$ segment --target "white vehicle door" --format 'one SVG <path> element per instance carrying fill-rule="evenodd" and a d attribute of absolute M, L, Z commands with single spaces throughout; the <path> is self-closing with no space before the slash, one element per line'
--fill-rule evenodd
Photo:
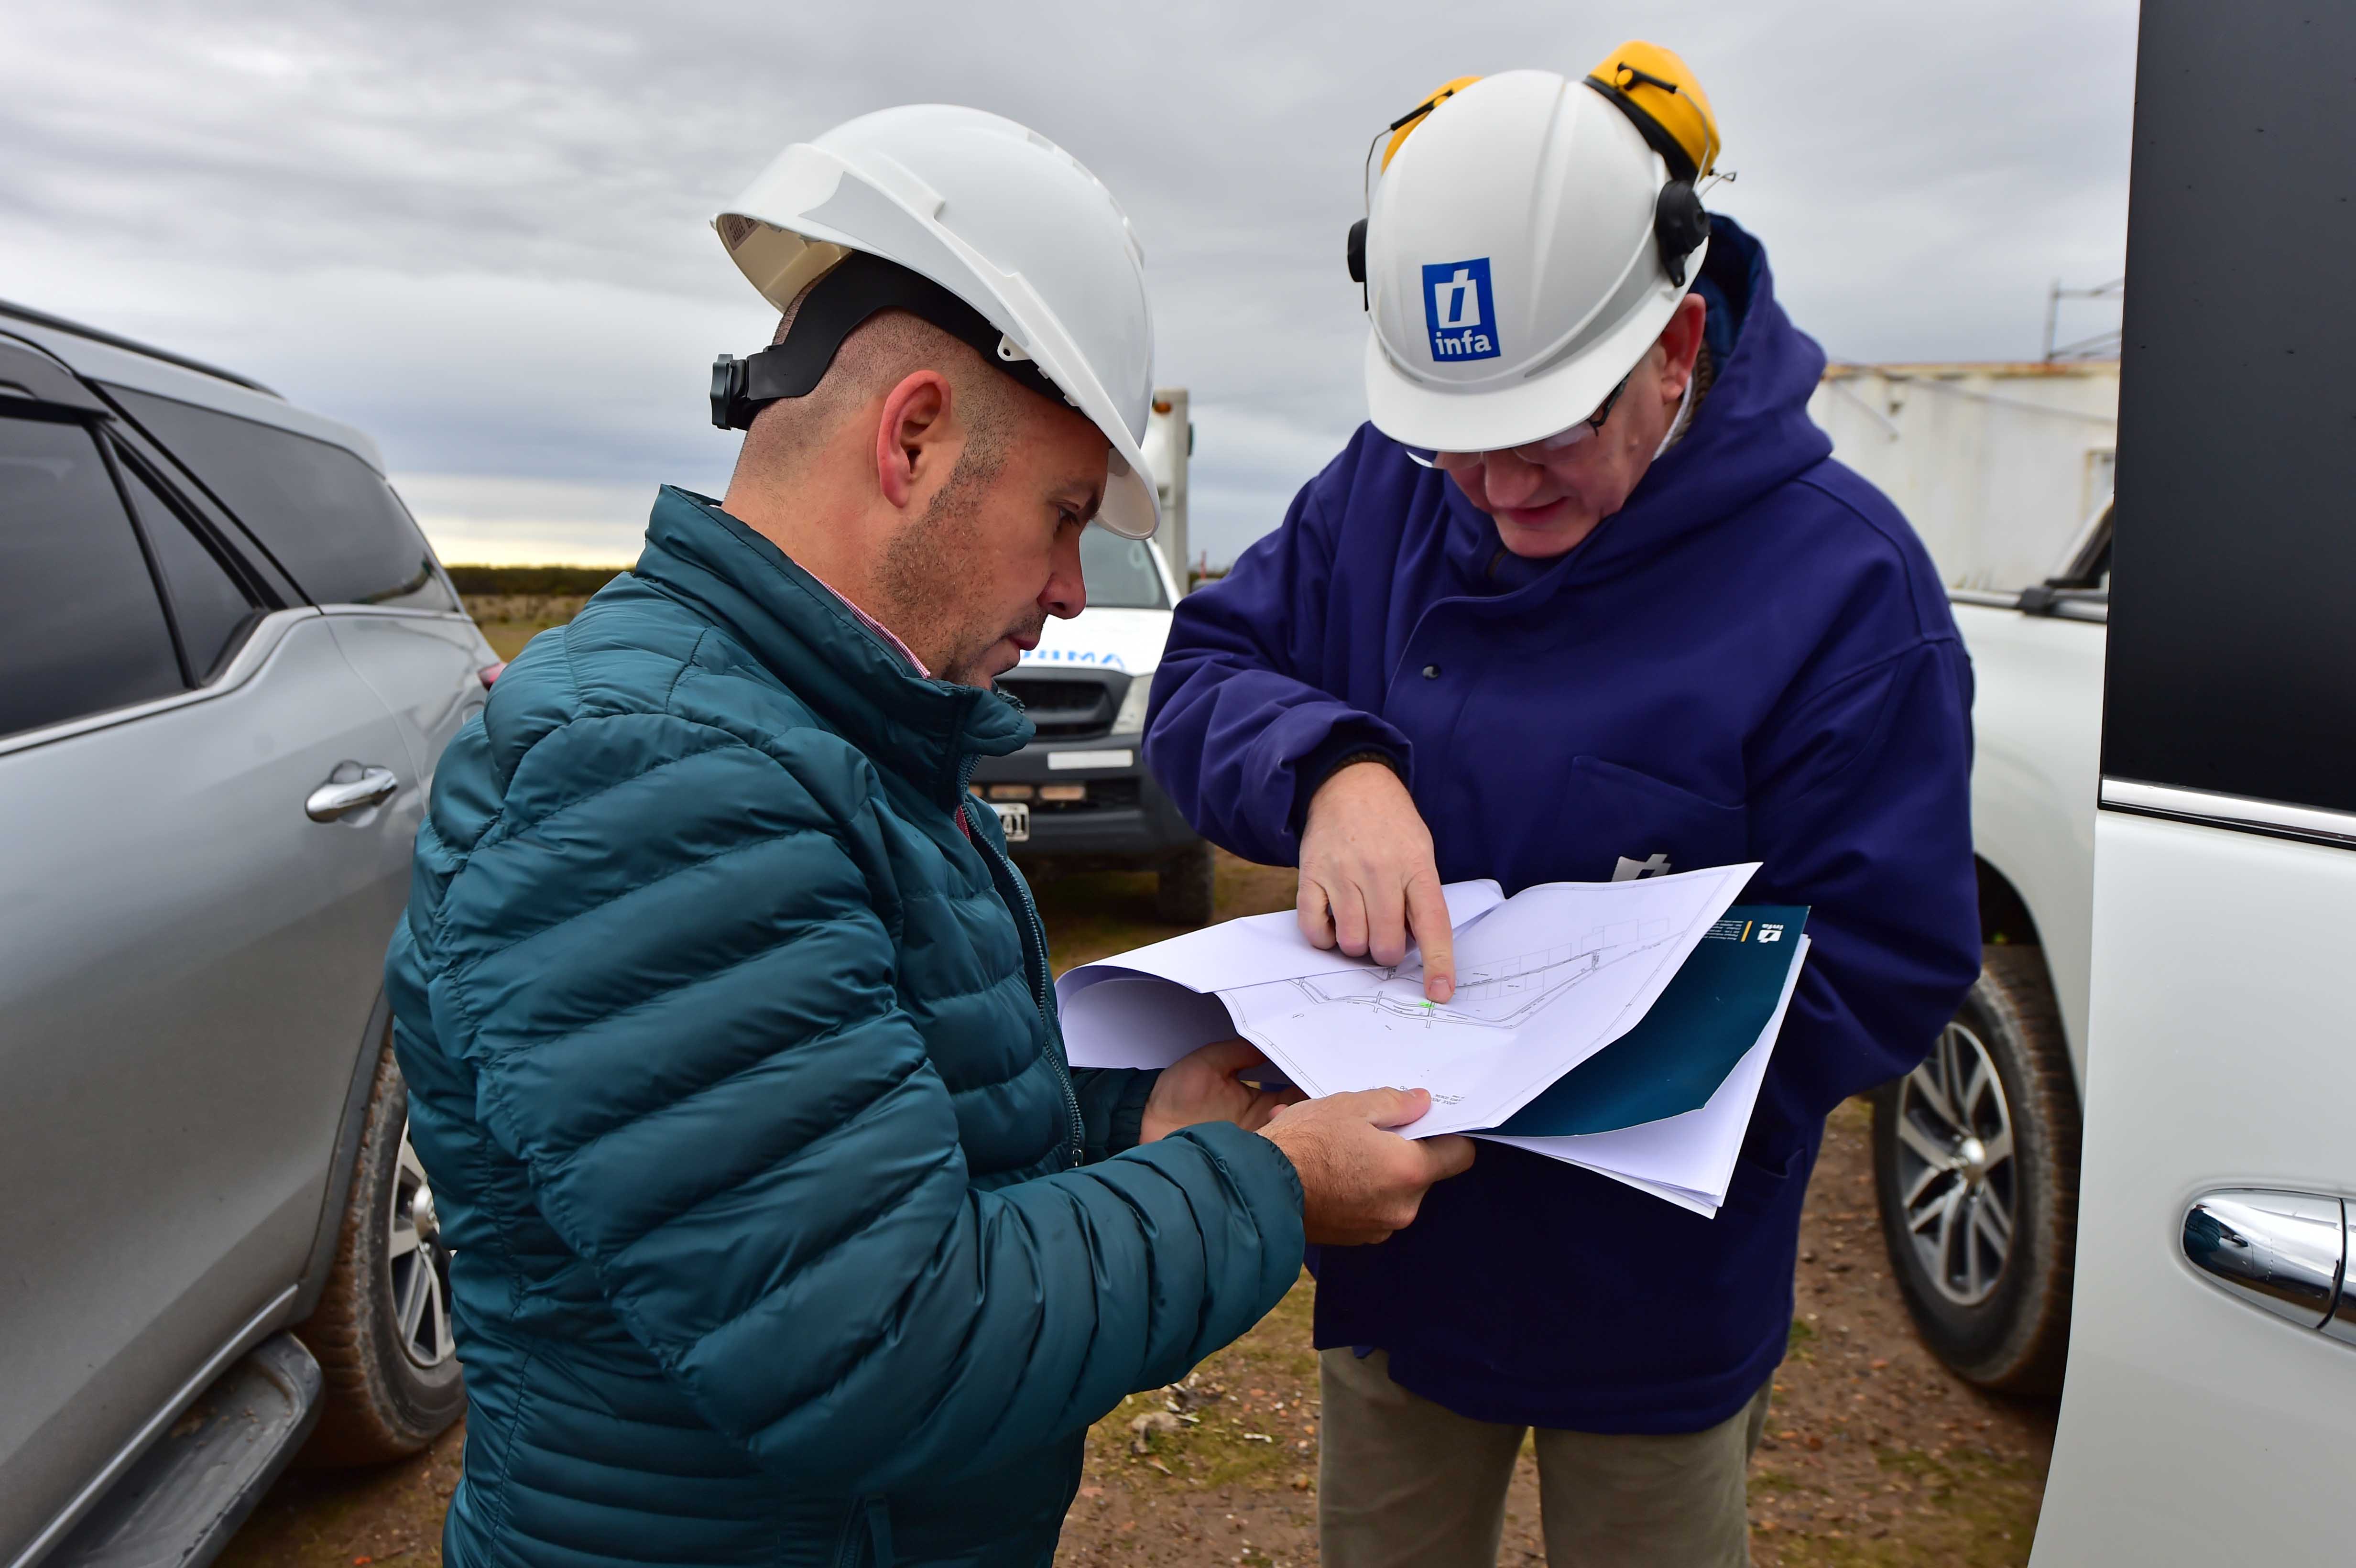
<path fill-rule="evenodd" d="M 2356 247 L 2350 155 L 2356 117 L 2346 72 L 2356 53 L 2356 7 L 2148 4 L 2140 37 L 2126 286 L 2117 500 L 2096 859 L 2081 1215 L 2070 1363 L 2035 1563 L 2319 1563 L 2346 1558 L 2356 1477 L 2356 1291 L 2348 1287 L 2356 1200 L 2356 311 L 2330 262 Z"/>

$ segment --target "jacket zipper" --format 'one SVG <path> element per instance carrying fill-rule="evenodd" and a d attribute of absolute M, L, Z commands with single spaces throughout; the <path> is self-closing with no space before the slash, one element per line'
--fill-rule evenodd
<path fill-rule="evenodd" d="M 838 1543 L 834 1568 L 860 1568 L 863 1558 L 871 1568 L 894 1568 L 894 1555 L 890 1544 L 887 1499 L 881 1494 L 853 1499 Z"/>
<path fill-rule="evenodd" d="M 1036 954 L 1031 975 L 1034 1003 L 1043 1023 L 1043 1048 L 1055 1072 L 1062 1091 L 1070 1128 L 1069 1162 L 1076 1168 L 1085 1157 L 1085 1127 L 1072 1079 L 1057 1042 L 1058 1033 L 1051 1006 L 1045 933 L 1032 899 L 1006 855 L 976 830 L 970 810 L 974 799 L 969 786 L 980 758 L 969 755 L 961 763 L 958 782 L 958 812 L 967 814 L 969 835 L 975 845 L 986 850 L 993 862 L 993 878 L 999 881 L 1002 901 L 1020 903 L 1033 938 L 1026 955 Z"/>

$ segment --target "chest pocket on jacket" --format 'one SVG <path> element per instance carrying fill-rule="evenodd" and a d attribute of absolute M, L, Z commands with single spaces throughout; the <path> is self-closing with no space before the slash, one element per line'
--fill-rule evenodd
<path fill-rule="evenodd" d="M 1644 874 L 1685 871 L 1744 860 L 1748 846 L 1747 808 L 1718 803 L 1640 771 L 1590 755 L 1575 756 L 1557 820 L 1569 863 L 1554 874 L 1562 880 L 1612 880 L 1624 859 Z"/>

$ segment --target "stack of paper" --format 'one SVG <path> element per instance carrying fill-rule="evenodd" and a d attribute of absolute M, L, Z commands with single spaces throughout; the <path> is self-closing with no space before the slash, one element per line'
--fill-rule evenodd
<path fill-rule="evenodd" d="M 1804 906 L 1735 906 L 1704 938 L 1653 1008 L 1627 1033 L 1565 1076 L 1486 1136 L 1611 1176 L 1693 1211 L 1712 1215 L 1720 1207 L 1807 949 Z"/>
<path fill-rule="evenodd" d="M 1162 1067 L 1207 1041 L 1239 1035 L 1256 1044 L 1302 1090 L 1315 1095 L 1388 1085 L 1426 1087 L 1435 1105 L 1408 1136 L 1466 1131 L 1596 1170 L 1699 1212 L 1714 1212 L 1723 1195 L 1805 946 L 1803 909 L 1729 910 L 1755 864 L 1617 883 L 1537 885 L 1506 901 L 1494 882 L 1457 883 L 1445 890 L 1456 944 L 1457 990 L 1446 1005 L 1426 1002 L 1419 955 L 1390 967 L 1312 947 L 1289 912 L 1226 923 L 1067 972 L 1058 983 L 1067 1051 L 1074 1066 Z"/>

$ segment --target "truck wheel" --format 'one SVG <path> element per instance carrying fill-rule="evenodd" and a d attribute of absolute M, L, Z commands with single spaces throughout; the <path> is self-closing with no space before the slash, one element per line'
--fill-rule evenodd
<path fill-rule="evenodd" d="M 1979 1387 L 2017 1394 L 2051 1394 L 2060 1392 L 2069 1330 L 2077 1204 L 2081 1123 L 2074 1082 L 2048 975 L 2035 948 L 1992 945 L 1984 950 L 1984 971 L 1925 1062 L 1876 1093 L 1872 1151 L 1884 1242 L 1898 1284 L 1923 1341 L 1951 1370 Z"/>
<path fill-rule="evenodd" d="M 327 1288 L 313 1315 L 294 1331 L 320 1364 L 327 1384 L 324 1413 L 302 1456 L 317 1467 L 367 1464 L 399 1458 L 422 1449 L 456 1419 L 466 1405 L 463 1380 L 452 1342 L 447 1251 L 441 1243 L 430 1185 L 409 1140 L 406 1089 L 388 1041 L 380 1055 L 367 1109 L 337 1251 Z"/>
<path fill-rule="evenodd" d="M 1162 865 L 1158 873 L 1155 904 L 1158 920 L 1195 929 L 1211 923 L 1215 903 L 1215 860 L 1210 844 L 1198 840 Z"/>

